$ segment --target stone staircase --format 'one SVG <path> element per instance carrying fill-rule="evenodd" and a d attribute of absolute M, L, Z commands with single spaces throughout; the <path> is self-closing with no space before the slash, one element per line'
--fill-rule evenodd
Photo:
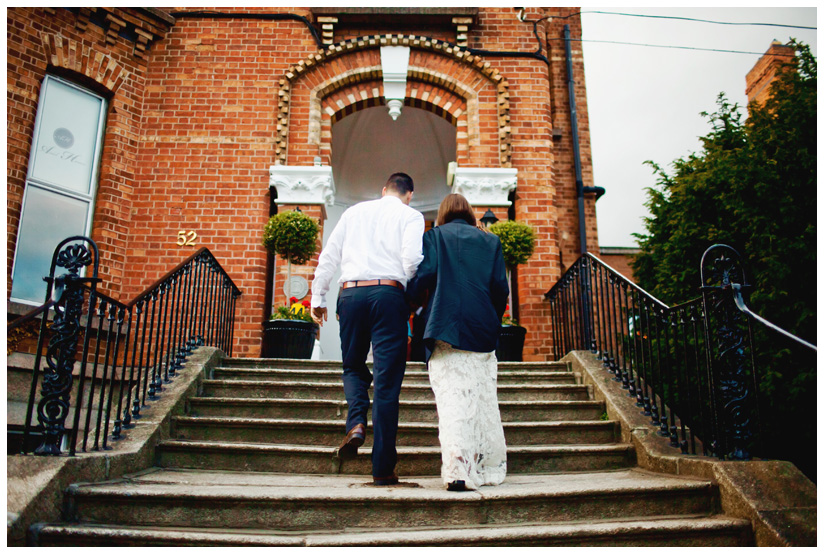
<path fill-rule="evenodd" d="M 71 485 L 65 496 L 65 523 L 35 525 L 31 533 L 36 545 L 88 545 L 413 546 L 436 545 L 566 546 L 603 545 L 731 546 L 752 545 L 751 522 L 720 515 L 718 488 L 710 481 L 648 472 L 636 467 L 633 446 L 620 443 L 618 423 L 602 419 L 604 404 L 591 400 L 587 387 L 562 363 L 499 363 L 498 393 L 508 450 L 508 476 L 503 485 L 472 492 L 447 492 L 441 482 L 436 407 L 424 364 L 409 363 L 402 391 L 398 443 L 400 485 L 380 488 L 371 485 L 370 435 L 354 461 L 334 460 L 333 452 L 343 436 L 346 410 L 338 363 L 250 359 L 226 359 L 203 384 L 202 394 L 188 401 L 188 414 L 172 418 L 172 438 L 158 444 L 156 467 L 112 482 Z"/>

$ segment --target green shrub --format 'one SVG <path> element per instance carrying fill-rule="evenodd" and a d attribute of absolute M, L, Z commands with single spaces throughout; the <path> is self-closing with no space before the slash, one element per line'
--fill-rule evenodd
<path fill-rule="evenodd" d="M 312 218 L 298 211 L 288 211 L 273 215 L 264 227 L 262 242 L 263 246 L 271 253 L 279 255 L 286 260 L 297 265 L 302 265 L 309 261 L 317 251 L 317 240 L 320 228 L 317 222 Z"/>
<path fill-rule="evenodd" d="M 498 236 L 502 244 L 502 250 L 504 261 L 506 266 L 511 269 L 517 265 L 525 263 L 534 252 L 535 244 L 535 233 L 530 225 L 523 223 L 510 220 L 496 223 L 490 226 L 489 231 Z"/>

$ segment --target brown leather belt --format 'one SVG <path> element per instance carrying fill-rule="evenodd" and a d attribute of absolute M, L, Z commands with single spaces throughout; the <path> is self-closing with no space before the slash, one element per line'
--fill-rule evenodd
<path fill-rule="evenodd" d="M 386 279 L 377 279 L 375 280 L 368 280 L 350 281 L 342 283 L 342 288 L 346 289 L 354 287 L 373 286 L 383 285 L 396 287 L 404 291 L 404 286 L 398 281 Z"/>

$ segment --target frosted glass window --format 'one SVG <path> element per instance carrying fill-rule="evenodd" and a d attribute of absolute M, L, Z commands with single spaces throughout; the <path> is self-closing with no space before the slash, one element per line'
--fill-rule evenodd
<path fill-rule="evenodd" d="M 39 123 L 30 166 L 30 179 L 39 181 L 80 193 L 89 194 L 92 187 L 92 176 L 95 171 L 99 124 L 104 103 L 103 99 L 50 77 L 44 83 L 45 90 L 38 115 Z"/>
<path fill-rule="evenodd" d="M 37 305 L 44 301 L 46 285 L 42 278 L 48 274 L 54 248 L 65 238 L 75 235 L 89 235 L 92 222 L 93 204 L 96 191 L 106 105 L 105 99 L 89 91 L 54 76 L 47 76 L 42 82 L 15 254 L 11 297 L 14 301 Z"/>
<path fill-rule="evenodd" d="M 49 275 L 51 260 L 55 247 L 64 239 L 73 235 L 84 235 L 90 203 L 30 185 L 27 191 L 20 226 L 13 282 L 12 297 L 22 299 L 36 301 L 38 305 L 43 302 L 45 297 L 46 285 L 42 278 Z"/>

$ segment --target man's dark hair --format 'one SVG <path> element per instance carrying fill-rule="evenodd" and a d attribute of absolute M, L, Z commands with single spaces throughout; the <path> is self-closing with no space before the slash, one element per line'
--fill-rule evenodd
<path fill-rule="evenodd" d="M 414 186 L 412 178 L 405 173 L 398 172 L 391 175 L 388 179 L 386 186 L 388 190 L 403 196 L 403 195 L 414 190 Z"/>

